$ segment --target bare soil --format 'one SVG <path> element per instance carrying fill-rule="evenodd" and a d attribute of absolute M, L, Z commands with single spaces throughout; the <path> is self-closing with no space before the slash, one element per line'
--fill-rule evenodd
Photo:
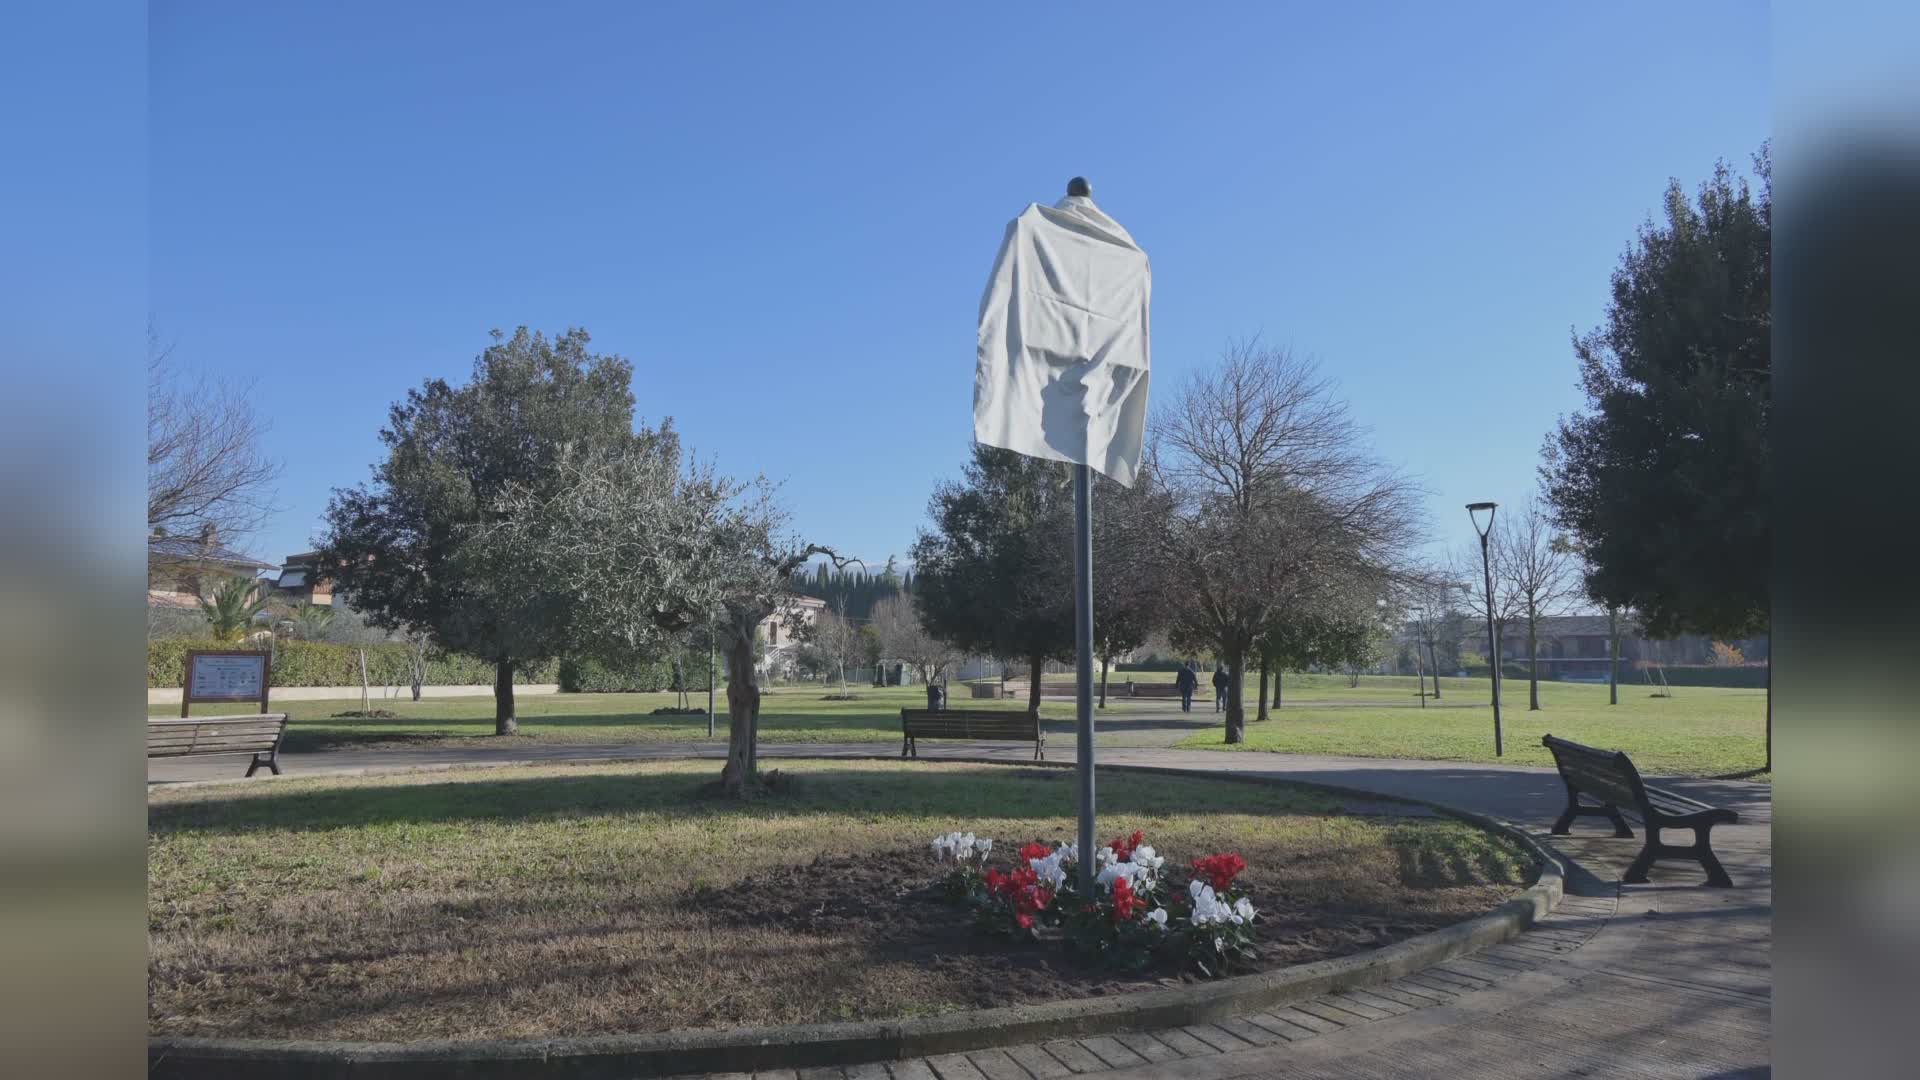
<path fill-rule="evenodd" d="M 976 1009 L 1102 995 L 1206 981 L 1171 962 L 1142 972 L 1120 972 L 1072 952 L 1056 941 L 1023 942 L 1000 938 L 974 929 L 968 912 L 945 896 L 923 853 L 917 849 L 859 857 L 822 855 L 806 865 L 783 867 L 723 889 L 704 888 L 692 899 L 713 918 L 740 928 L 777 928 L 799 937 L 859 937 L 871 962 L 917 966 L 946 987 L 941 995 Z M 1258 911 L 1255 970 L 1264 971 L 1370 950 L 1458 922 L 1458 913 L 1382 910 L 1378 903 L 1325 895 L 1310 902 L 1306 897 L 1249 881 L 1249 894 Z M 1186 875 L 1172 874 L 1169 887 L 1184 892 Z"/>

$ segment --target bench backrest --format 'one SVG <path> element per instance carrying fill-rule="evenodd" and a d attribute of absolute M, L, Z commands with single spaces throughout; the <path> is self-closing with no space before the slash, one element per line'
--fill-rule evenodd
<path fill-rule="evenodd" d="M 903 733 L 913 737 L 1039 740 L 1040 732 L 1038 715 L 1028 711 L 1000 710 L 943 710 L 936 712 L 920 709 L 901 709 Z"/>
<path fill-rule="evenodd" d="M 287 721 L 287 713 L 183 718 L 149 718 L 147 729 L 147 757 L 155 757 L 272 752 L 277 748 Z"/>
<path fill-rule="evenodd" d="M 1549 735 L 1541 741 L 1552 753 L 1561 776 L 1573 788 L 1616 805 L 1645 808 L 1647 800 L 1644 785 L 1637 769 L 1624 752 L 1604 750 Z"/>

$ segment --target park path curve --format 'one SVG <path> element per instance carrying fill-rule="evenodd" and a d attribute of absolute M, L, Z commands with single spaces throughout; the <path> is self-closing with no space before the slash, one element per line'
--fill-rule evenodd
<path fill-rule="evenodd" d="M 758 1074 L 788 1080 L 1042 1080 L 1084 1074 L 1143 1080 L 1162 1078 L 1349 1077 L 1388 1080 L 1433 1077 L 1760 1077 L 1770 1075 L 1771 788 L 1758 782 L 1667 779 L 1654 782 L 1739 812 L 1740 824 L 1715 829 L 1715 847 L 1737 887 L 1706 889 L 1696 867 L 1658 863 L 1647 886 L 1618 881 L 1639 845 L 1590 826 L 1574 837 L 1546 837 L 1565 794 L 1551 768 L 1471 763 L 1101 746 L 1100 763 L 1294 779 L 1441 803 L 1514 823 L 1548 841 L 1574 864 L 1568 896 L 1551 916 L 1517 939 L 1377 988 L 1189 1028 L 1072 1040 L 882 1064 Z M 438 748 L 337 751 L 282 755 L 284 779 L 523 763 L 725 757 L 719 743 L 533 745 L 525 750 Z M 764 743 L 761 757 L 866 758 L 898 755 L 885 743 Z M 150 761 L 150 782 L 167 783 L 229 779 L 236 771 L 226 761 Z M 922 750 L 923 758 L 1025 761 L 1031 752 L 1001 744 L 952 743 Z M 1053 757 L 1071 759 L 1071 745 L 1051 747 Z"/>

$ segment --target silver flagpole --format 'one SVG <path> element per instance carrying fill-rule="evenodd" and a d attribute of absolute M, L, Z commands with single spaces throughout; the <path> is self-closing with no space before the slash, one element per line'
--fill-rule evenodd
<path fill-rule="evenodd" d="M 1086 464 L 1074 465 L 1074 498 L 1076 534 L 1074 544 L 1075 588 L 1075 633 L 1077 652 L 1076 689 L 1079 886 L 1082 897 L 1092 897 L 1094 884 L 1095 816 L 1093 678 L 1093 643 L 1091 509 L 1091 470 Z"/>

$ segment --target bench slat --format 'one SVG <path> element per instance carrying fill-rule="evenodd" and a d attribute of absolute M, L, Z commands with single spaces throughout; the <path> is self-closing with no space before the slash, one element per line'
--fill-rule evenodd
<path fill-rule="evenodd" d="M 175 718 L 149 718 L 147 725 L 147 757 L 172 757 L 234 755 L 263 755 L 276 756 L 288 719 L 287 713 L 275 714 L 238 714 L 218 716 Z"/>

